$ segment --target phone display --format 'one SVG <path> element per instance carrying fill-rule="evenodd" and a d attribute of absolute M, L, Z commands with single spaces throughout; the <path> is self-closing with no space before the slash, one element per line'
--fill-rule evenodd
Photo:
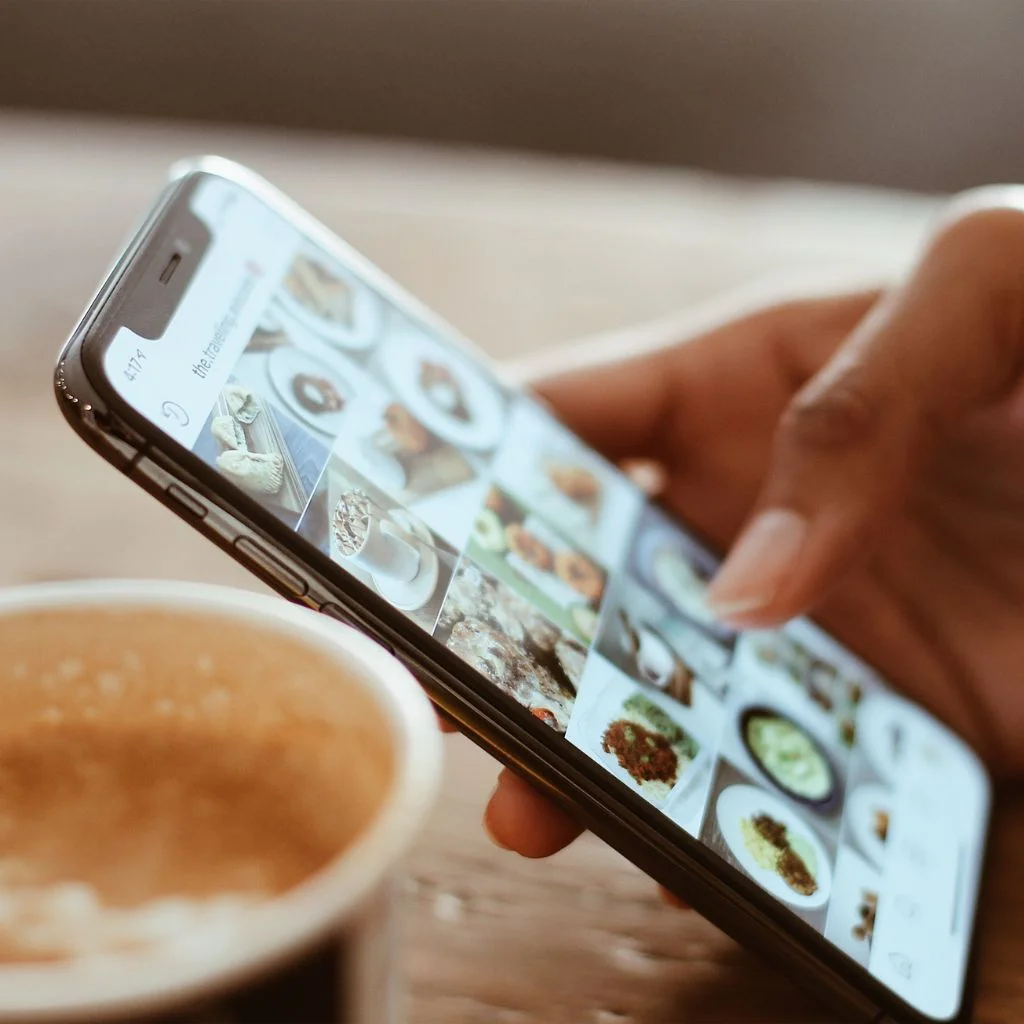
<path fill-rule="evenodd" d="M 717 559 L 530 396 L 507 387 L 489 368 L 345 249 L 317 245 L 281 213 L 229 180 L 204 176 L 190 198 L 192 210 L 211 232 L 210 246 L 162 337 L 152 341 L 121 327 L 104 351 L 106 377 L 129 405 L 406 617 L 409 623 L 460 657 L 481 687 L 495 687 L 527 709 L 536 728 L 552 730 L 602 768 L 608 781 L 657 808 L 667 824 L 695 838 L 927 1018 L 950 1019 L 960 1013 L 989 808 L 988 781 L 974 753 L 940 722 L 892 692 L 878 673 L 807 620 L 773 631 L 736 633 L 715 620 L 704 599 Z"/>

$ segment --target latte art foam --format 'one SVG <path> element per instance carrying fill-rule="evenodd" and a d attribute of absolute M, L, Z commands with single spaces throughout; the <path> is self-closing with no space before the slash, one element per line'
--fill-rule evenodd
<path fill-rule="evenodd" d="M 129 907 L 116 907 L 103 903 L 96 889 L 81 883 L 65 882 L 46 887 L 10 886 L 0 890 L 0 960 L 11 962 L 32 962 L 78 958 L 86 959 L 113 953 L 156 951 L 172 956 L 178 950 L 192 954 L 215 948 L 226 948 L 237 935 L 245 915 L 271 895 L 224 893 L 203 898 L 165 897 Z"/>
<path fill-rule="evenodd" d="M 82 611 L 26 613 L 0 619 L 0 955 L 0 962 L 21 963 L 228 940 L 254 909 L 302 883 L 341 853 L 371 821 L 392 780 L 393 752 L 381 711 L 359 686 L 347 686 L 336 662 L 307 645 L 256 627 L 183 613 Z"/>

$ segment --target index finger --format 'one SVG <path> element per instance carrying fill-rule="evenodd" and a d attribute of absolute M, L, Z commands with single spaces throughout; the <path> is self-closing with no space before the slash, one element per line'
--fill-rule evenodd
<path fill-rule="evenodd" d="M 765 375 L 778 374 L 778 364 L 800 366 L 807 361 L 820 366 L 819 347 L 833 345 L 837 322 L 849 330 L 877 300 L 878 292 L 872 289 L 775 303 L 753 310 L 719 310 L 716 320 L 698 319 L 691 315 L 643 329 L 612 335 L 584 347 L 577 346 L 538 365 L 541 372 L 532 382 L 533 388 L 571 429 L 611 460 L 651 459 L 669 462 L 679 458 L 679 439 L 693 437 L 694 429 L 720 423 L 719 405 L 723 396 L 731 402 L 760 401 Z M 787 352 L 776 351 L 783 342 Z"/>

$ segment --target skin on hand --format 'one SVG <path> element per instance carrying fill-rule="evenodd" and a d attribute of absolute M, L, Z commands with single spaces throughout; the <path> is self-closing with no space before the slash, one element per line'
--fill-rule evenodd
<path fill-rule="evenodd" d="M 741 628 L 773 626 L 806 612 L 965 736 L 1000 774 L 1021 773 L 1024 761 L 1024 689 L 1018 684 L 1024 656 L 1024 203 L 1020 189 L 990 189 L 954 201 L 910 278 L 895 290 L 789 302 L 757 312 L 691 339 L 572 368 L 535 386 L 564 422 L 613 461 L 650 460 L 664 469 L 663 501 L 729 555 L 709 594 L 720 615 Z M 576 837 L 580 827 L 521 780 L 505 771 L 486 811 L 486 827 L 498 844 L 532 857 L 553 853 Z"/>

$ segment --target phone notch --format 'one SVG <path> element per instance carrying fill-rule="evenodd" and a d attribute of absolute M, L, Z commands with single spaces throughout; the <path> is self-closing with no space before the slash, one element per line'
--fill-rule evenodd
<path fill-rule="evenodd" d="M 139 337 L 155 342 L 163 336 L 200 264 L 211 240 L 210 230 L 186 205 L 177 211 L 165 231 L 152 241 L 152 255 L 145 262 L 130 294 L 130 300 L 122 306 L 122 324 Z"/>

